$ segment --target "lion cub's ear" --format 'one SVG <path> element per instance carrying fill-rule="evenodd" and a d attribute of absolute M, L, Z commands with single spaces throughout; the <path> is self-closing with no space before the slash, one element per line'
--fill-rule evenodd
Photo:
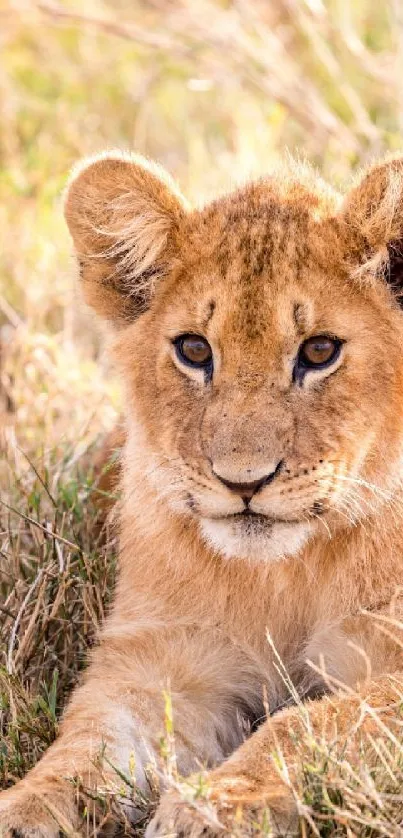
<path fill-rule="evenodd" d="M 114 152 L 85 161 L 73 174 L 65 199 L 65 215 L 77 254 L 85 299 L 102 316 L 118 326 L 131 321 L 147 307 L 157 281 L 167 274 L 175 260 L 178 232 L 186 210 L 186 203 L 170 177 L 163 169 L 139 156 Z"/>
<path fill-rule="evenodd" d="M 342 212 L 347 225 L 350 251 L 350 255 L 356 262 L 359 270 L 371 272 L 384 278 L 399 298 L 403 293 L 403 155 L 391 157 L 382 163 L 373 165 L 360 180 L 347 197 Z"/>

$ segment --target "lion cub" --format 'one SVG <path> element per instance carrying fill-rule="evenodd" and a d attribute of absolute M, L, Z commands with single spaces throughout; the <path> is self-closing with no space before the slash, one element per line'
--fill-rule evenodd
<path fill-rule="evenodd" d="M 200 809 L 187 804 L 173 788 L 165 793 L 147 835 L 209 836 L 230 829 L 232 816 L 258 819 L 267 808 L 280 834 L 290 833 L 298 826 L 292 788 L 294 747 L 289 727 L 298 724 L 299 709 L 290 707 L 265 720 L 248 738 L 245 729 L 291 701 L 289 689 L 279 670 L 277 654 L 302 699 L 313 730 L 331 733 L 334 716 L 348 743 L 346 756 L 354 760 L 360 733 L 372 731 L 373 715 L 360 720 L 360 689 L 383 718 L 395 701 L 402 664 L 402 641 L 390 628 L 391 616 L 401 620 L 403 606 L 397 590 L 403 579 L 403 315 L 398 303 L 403 279 L 403 156 L 372 167 L 343 199 L 308 170 L 292 166 L 217 200 L 200 210 L 191 210 L 167 174 L 141 157 L 110 153 L 85 162 L 72 176 L 64 209 L 77 254 L 84 297 L 114 331 L 114 352 L 126 389 L 126 442 L 123 456 L 120 569 L 114 605 L 81 686 L 74 693 L 61 726 L 60 737 L 23 781 L 0 795 L 0 832 L 5 835 L 49 838 L 81 828 L 74 780 L 90 790 L 121 785 L 115 769 L 127 775 L 134 764 L 139 790 L 147 788 L 147 766 L 154 761 L 158 770 L 164 722 L 164 689 L 172 695 L 177 766 L 182 776 L 204 768 L 209 797 L 217 806 L 217 820 L 206 822 Z M 281 775 L 272 754 L 278 748 L 288 764 L 288 780 Z"/>

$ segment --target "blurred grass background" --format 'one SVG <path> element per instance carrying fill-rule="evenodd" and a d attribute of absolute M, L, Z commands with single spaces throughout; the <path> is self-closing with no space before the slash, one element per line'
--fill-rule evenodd
<path fill-rule="evenodd" d="M 92 319 L 77 300 L 71 246 L 62 215 L 61 196 L 70 167 L 81 156 L 111 147 L 134 149 L 158 160 L 170 170 L 192 201 L 199 203 L 247 178 L 265 173 L 285 153 L 305 157 L 336 185 L 342 186 L 356 169 L 377 155 L 402 147 L 403 111 L 403 1 L 399 0 L 147 0 L 65 0 L 61 4 L 29 0 L 0 0 L 0 334 L 2 346 L 0 431 L 5 456 L 1 457 L 0 648 L 0 785 L 8 785 L 25 772 L 55 735 L 58 715 L 104 613 L 112 585 L 115 562 L 114 540 L 100 540 L 95 524 L 92 478 L 77 467 L 100 433 L 113 425 L 120 404 L 119 386 L 102 355 L 101 342 Z M 314 772 L 316 810 L 321 812 L 321 834 L 401 836 L 395 811 L 403 780 L 403 760 L 399 752 L 386 776 L 388 802 L 381 812 L 363 790 L 364 802 L 340 800 L 345 823 L 326 819 L 330 803 L 323 780 L 330 765 L 327 752 Z M 352 812 L 360 805 L 361 827 Z"/>

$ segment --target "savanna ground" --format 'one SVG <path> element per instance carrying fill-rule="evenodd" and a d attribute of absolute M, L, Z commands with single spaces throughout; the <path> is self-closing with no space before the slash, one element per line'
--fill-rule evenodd
<path fill-rule="evenodd" d="M 102 343 L 93 322 L 77 300 L 71 249 L 61 210 L 61 195 L 70 166 L 81 156 L 108 147 L 132 148 L 158 159 L 178 178 L 184 192 L 197 203 L 252 175 L 264 174 L 283 153 L 303 154 L 336 184 L 345 182 L 355 169 L 372 157 L 403 145 L 403 0 L 376 3 L 371 0 L 155 0 L 120 0 L 52 3 L 23 0 L 0 0 L 0 316 L 2 349 L 1 392 L 0 721 L 0 786 L 6 787 L 25 773 L 55 736 L 60 711 L 85 662 L 85 654 L 107 609 L 114 580 L 116 547 L 113 526 L 105 537 L 98 534 L 94 479 L 84 464 L 103 433 L 112 426 L 120 404 L 119 386 L 101 351 Z M 328 747 L 306 731 L 312 759 L 301 764 L 297 795 L 301 803 L 301 835 L 402 836 L 403 811 L 403 745 L 385 729 L 375 743 L 364 742 L 360 769 L 354 769 L 343 759 L 343 742 L 336 737 Z M 375 772 L 366 768 L 365 749 L 375 746 L 379 757 Z M 259 828 L 248 825 L 252 833 L 270 835 L 270 822 Z M 173 740 L 168 711 L 165 738 Z"/>

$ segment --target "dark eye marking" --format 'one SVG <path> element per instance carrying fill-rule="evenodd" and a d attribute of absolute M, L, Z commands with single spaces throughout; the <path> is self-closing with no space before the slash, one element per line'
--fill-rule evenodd
<path fill-rule="evenodd" d="M 216 306 L 215 300 L 211 300 L 208 305 L 207 307 L 206 314 L 205 318 L 203 322 L 203 328 L 206 328 L 213 316 Z"/>

